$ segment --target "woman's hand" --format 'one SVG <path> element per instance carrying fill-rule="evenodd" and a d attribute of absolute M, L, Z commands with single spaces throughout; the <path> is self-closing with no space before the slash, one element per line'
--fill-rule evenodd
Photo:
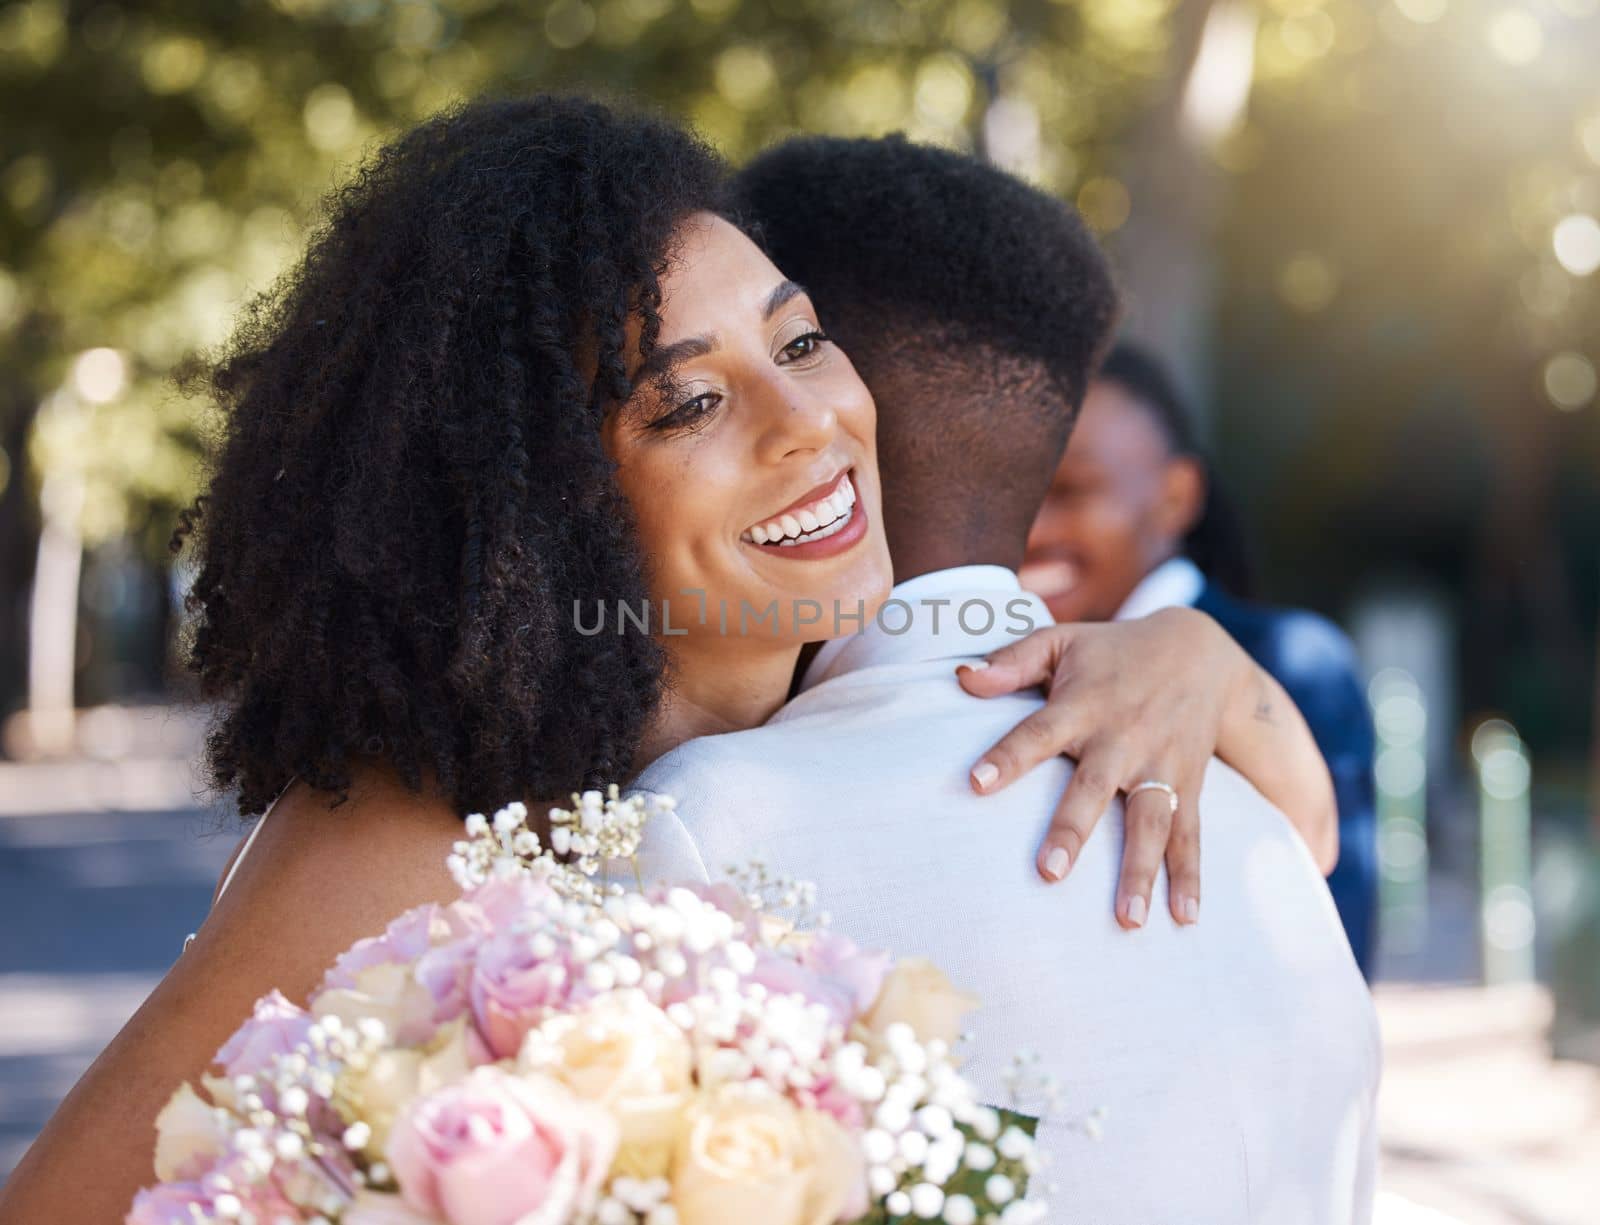
<path fill-rule="evenodd" d="M 1047 626 L 989 656 L 986 665 L 958 667 L 961 685 L 974 696 L 993 697 L 1032 686 L 1045 686 L 1048 702 L 994 745 L 972 769 L 972 786 L 981 794 L 994 794 L 1048 758 L 1064 753 L 1078 763 L 1038 853 L 1038 869 L 1047 880 L 1063 879 L 1114 796 L 1148 780 L 1166 783 L 1178 793 L 1175 812 L 1166 791 L 1148 788 L 1129 801 L 1116 915 L 1123 928 L 1139 928 L 1148 916 L 1155 875 L 1165 859 L 1170 911 L 1180 925 L 1197 921 L 1200 901 L 1199 795 L 1207 764 L 1214 755 L 1229 763 L 1290 818 L 1325 873 L 1337 858 L 1337 818 L 1331 778 L 1308 728 L 1287 694 L 1206 613 L 1175 607 L 1135 621 Z"/>

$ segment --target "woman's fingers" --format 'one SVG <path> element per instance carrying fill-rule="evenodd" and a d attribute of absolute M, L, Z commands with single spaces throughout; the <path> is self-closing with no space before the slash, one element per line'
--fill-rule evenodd
<path fill-rule="evenodd" d="M 1081 747 L 1076 719 L 1065 702 L 1051 701 L 1027 717 L 1006 734 L 981 757 L 970 773 L 973 789 L 982 794 L 993 794 L 1021 777 L 1043 762 L 1060 755 L 1076 756 Z"/>
<path fill-rule="evenodd" d="M 1198 921 L 1200 898 L 1200 821 L 1198 802 L 1201 780 L 1197 777 L 1180 786 L 1178 810 L 1174 817 L 1166 852 L 1169 906 L 1173 919 L 1184 926 Z"/>
<path fill-rule="evenodd" d="M 959 665 L 956 671 L 959 682 L 972 696 L 991 697 L 1012 693 L 1020 689 L 1050 682 L 1073 632 L 1072 625 L 1042 627 L 1020 640 L 993 652 L 977 665 Z"/>
<path fill-rule="evenodd" d="M 1125 930 L 1142 927 L 1148 918 L 1155 878 L 1167 853 L 1174 822 L 1171 798 L 1165 790 L 1153 789 L 1139 790 L 1125 803 L 1125 841 L 1115 909 L 1116 919 Z"/>
<path fill-rule="evenodd" d="M 1038 870 L 1047 881 L 1058 881 L 1064 878 L 1076 862 L 1080 851 L 1116 795 L 1120 775 L 1104 751 L 1091 749 L 1085 751 L 1083 759 L 1074 771 L 1043 840 L 1037 858 Z"/>

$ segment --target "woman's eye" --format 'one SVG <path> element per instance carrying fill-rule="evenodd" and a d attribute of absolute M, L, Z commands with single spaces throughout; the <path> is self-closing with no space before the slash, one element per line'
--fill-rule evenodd
<path fill-rule="evenodd" d="M 667 430 L 691 428 L 704 422 L 714 410 L 721 397 L 716 393 L 707 392 L 690 399 L 653 423 L 655 428 Z"/>
<path fill-rule="evenodd" d="M 790 361 L 798 361 L 815 355 L 823 344 L 828 341 L 828 337 L 819 330 L 813 330 L 796 337 L 785 345 L 781 351 L 782 355 Z"/>

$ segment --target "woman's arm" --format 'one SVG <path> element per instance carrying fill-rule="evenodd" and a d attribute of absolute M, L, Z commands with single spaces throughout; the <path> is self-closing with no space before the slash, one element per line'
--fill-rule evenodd
<path fill-rule="evenodd" d="M 175 1089 L 199 1076 L 260 996 L 275 988 L 302 1002 L 337 955 L 361 936 L 375 934 L 404 909 L 429 901 L 447 902 L 460 895 L 443 864 L 452 842 L 461 836 L 459 820 L 445 808 L 392 785 L 368 783 L 353 789 L 350 801 L 330 811 L 327 798 L 300 786 L 281 800 L 226 892 L 174 967 L 71 1092 L 0 1191 L 0 1225 L 71 1222 L 75 1225 L 118 1225 L 138 1188 L 153 1182 L 154 1119 Z"/>
<path fill-rule="evenodd" d="M 1115 910 L 1123 927 L 1138 927 L 1148 913 L 1154 878 L 1163 859 L 1168 869 L 1170 909 L 1176 922 L 1194 922 L 1200 899 L 1198 798 L 1207 762 L 1215 755 L 1239 771 L 1290 819 L 1325 873 L 1338 858 L 1337 815 L 1331 778 L 1305 721 L 1283 690 L 1209 615 L 1177 607 L 1135 621 L 1047 626 L 989 656 L 986 666 L 958 668 L 961 684 L 975 696 L 990 697 L 1041 684 L 1047 689 L 1048 703 L 993 746 L 973 767 L 973 786 L 989 795 L 1058 753 L 1074 758 L 1078 764 L 1038 853 L 1039 871 L 1054 881 L 1070 871 L 1079 850 L 1116 794 L 1147 780 L 1166 782 L 1179 794 L 1176 813 L 1160 791 L 1145 791 L 1128 804 L 1126 845 Z"/>

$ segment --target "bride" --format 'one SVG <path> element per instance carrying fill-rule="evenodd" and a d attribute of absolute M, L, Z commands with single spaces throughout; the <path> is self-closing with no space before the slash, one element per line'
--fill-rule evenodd
<path fill-rule="evenodd" d="M 206 495 L 186 522 L 198 553 L 192 668 L 221 713 L 207 748 L 213 782 L 262 820 L 192 945 L 67 1098 L 0 1194 L 0 1222 L 117 1222 L 151 1171 L 154 1117 L 177 1084 L 198 1074 L 257 997 L 274 987 L 304 998 L 336 953 L 410 906 L 456 894 L 443 863 L 464 814 L 520 798 L 550 802 L 593 782 L 626 778 L 689 737 L 756 726 L 784 703 L 807 632 L 788 618 L 743 636 L 696 621 L 690 588 L 757 609 L 809 600 L 873 613 L 892 583 L 881 521 L 872 398 L 808 301 L 724 215 L 720 159 L 676 125 L 578 99 L 540 98 L 475 104 L 426 123 L 383 150 L 339 191 L 300 265 L 247 312 L 230 347 L 200 382 L 226 412 Z M 1080 751 L 1173 761 L 1192 770 L 1216 751 L 1257 781 L 1297 822 L 1325 822 L 1327 779 L 1304 727 L 1255 722 L 1242 695 L 1259 683 L 1214 623 L 1189 614 L 1146 623 L 1039 630 L 1036 654 L 1058 659 L 1062 632 L 1077 632 L 1047 712 L 1092 699 L 1104 734 Z M 855 493 L 847 527 L 803 560 L 776 556 L 747 532 L 841 471 Z M 574 608 L 596 603 L 652 610 L 651 632 L 577 633 Z M 1008 769 L 1066 748 L 1047 720 L 1031 723 Z M 711 401 L 731 428 L 699 428 Z M 665 378 L 669 358 L 688 358 L 690 375 Z"/>

